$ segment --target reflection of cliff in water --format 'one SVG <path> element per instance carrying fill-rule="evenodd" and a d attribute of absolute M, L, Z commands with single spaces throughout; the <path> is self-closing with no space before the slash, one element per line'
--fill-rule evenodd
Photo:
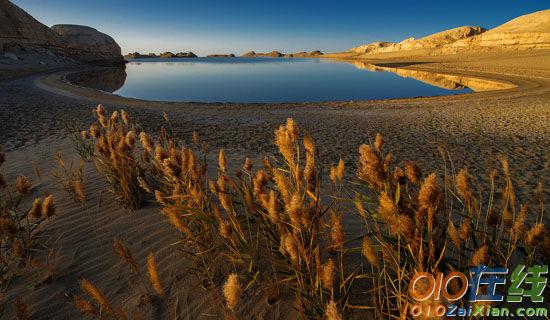
<path fill-rule="evenodd" d="M 108 67 L 79 72 L 67 76 L 67 80 L 71 83 L 78 86 L 87 87 L 111 93 L 119 89 L 124 85 L 127 76 L 124 65 L 119 67 Z"/>
<path fill-rule="evenodd" d="M 516 86 L 509 83 L 464 76 L 451 75 L 431 72 L 389 67 L 383 67 L 368 63 L 365 62 L 347 61 L 349 63 L 360 69 L 376 72 L 382 71 L 391 72 L 405 78 L 412 78 L 434 86 L 449 90 L 458 90 L 468 88 L 474 91 L 484 91 L 508 89 Z"/>

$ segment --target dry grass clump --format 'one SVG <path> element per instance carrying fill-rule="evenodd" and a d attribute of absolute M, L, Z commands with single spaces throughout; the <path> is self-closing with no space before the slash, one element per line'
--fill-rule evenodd
<path fill-rule="evenodd" d="M 272 158 L 264 158 L 263 165 L 256 169 L 248 158 L 234 174 L 223 150 L 218 153 L 217 171 L 207 174 L 206 148 L 196 133 L 193 137 L 194 145 L 182 147 L 164 128 L 155 144 L 144 131 L 140 133 L 140 149 L 124 129 L 128 121 L 117 125 L 118 113 L 107 119 L 98 107 L 97 145 L 101 171 L 117 177 L 112 184 L 125 180 L 111 172 L 132 172 L 130 166 L 147 167 L 147 176 L 136 172 L 131 181 L 154 195 L 164 216 L 181 233 L 181 239 L 175 244 L 191 263 L 189 269 L 208 290 L 214 289 L 224 299 L 212 299 L 224 313 L 238 317 L 244 296 L 265 295 L 267 304 L 284 303 L 291 306 L 300 318 L 339 319 L 357 309 L 372 311 L 377 319 L 398 318 L 403 316 L 410 301 L 407 289 L 411 278 L 416 271 L 435 272 L 468 271 L 471 265 L 510 266 L 511 261 L 540 262 L 540 251 L 549 249 L 550 239 L 542 222 L 542 216 L 531 217 L 527 206 L 517 204 L 510 169 L 506 159 L 501 159 L 501 170 L 491 173 L 489 190 L 486 194 L 467 170 L 424 173 L 412 160 L 396 166 L 392 153 L 385 152 L 383 136 L 377 135 L 373 144 L 360 145 L 356 178 L 345 179 L 345 165 L 343 161 L 331 167 L 326 186 L 318 162 L 316 145 L 308 134 L 302 134 L 292 118 L 275 130 L 275 143 L 280 153 Z M 365 227 L 360 235 L 347 235 L 341 221 L 351 212 L 355 213 Z M 154 291 L 160 296 L 166 295 L 153 258 L 149 257 L 147 262 L 148 275 Z M 134 269 L 131 256 L 123 246 L 115 244 L 115 250 Z M 125 143 L 125 159 L 119 159 L 109 150 Z M 360 301 L 351 301 L 366 290 L 368 295 Z M 445 168 L 452 167 L 444 156 Z M 119 197 L 126 193 L 117 190 Z M 117 166 L 108 170 L 103 166 Z"/>
<path fill-rule="evenodd" d="M 58 184 L 60 188 L 70 194 L 75 202 L 84 203 L 86 200 L 86 196 L 84 190 L 83 184 L 84 176 L 84 162 L 85 161 L 81 160 L 78 167 L 75 167 L 71 161 L 67 166 L 65 161 L 61 152 L 58 152 L 55 157 L 57 165 L 56 169 L 52 175 L 54 182 Z"/>
<path fill-rule="evenodd" d="M 36 198 L 28 208 L 22 208 L 22 202 L 28 195 L 32 187 L 30 180 L 25 176 L 20 175 L 16 179 L 13 185 L 8 182 L 4 174 L 0 170 L 0 283 L 2 284 L 15 274 L 19 268 L 24 266 L 31 261 L 31 251 L 33 247 L 37 230 L 40 225 L 54 215 L 56 211 L 53 196 L 47 195 L 43 198 Z M 5 160 L 5 155 L 0 149 L 0 168 Z"/>
<path fill-rule="evenodd" d="M 98 105 L 95 111 L 95 115 L 97 119 L 97 123 L 90 126 L 88 130 L 82 132 L 83 137 L 91 139 L 95 144 L 95 149 L 92 158 L 98 170 L 105 178 L 108 183 L 110 192 L 121 205 L 126 208 L 132 210 L 138 209 L 142 206 L 145 193 L 144 189 L 140 187 L 140 182 L 145 176 L 145 168 L 139 153 L 136 149 L 136 129 L 128 123 L 128 116 L 123 110 L 120 115 L 118 111 L 114 111 L 110 116 L 106 116 L 106 111 L 102 105 Z M 145 153 L 153 152 L 154 151 L 146 148 Z"/>

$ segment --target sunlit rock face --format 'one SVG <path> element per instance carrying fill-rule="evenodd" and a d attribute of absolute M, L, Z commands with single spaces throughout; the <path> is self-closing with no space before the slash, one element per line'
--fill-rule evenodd
<path fill-rule="evenodd" d="M 56 25 L 51 28 L 62 38 L 66 45 L 69 54 L 81 61 L 88 62 L 101 62 L 122 63 L 124 60 L 122 56 L 120 46 L 115 42 L 113 38 L 90 27 L 77 25 Z"/>
<path fill-rule="evenodd" d="M 511 49 L 550 49 L 550 10 L 545 10 L 521 16 L 482 34 L 455 42 L 443 48 L 443 53 L 465 50 L 472 50 Z"/>

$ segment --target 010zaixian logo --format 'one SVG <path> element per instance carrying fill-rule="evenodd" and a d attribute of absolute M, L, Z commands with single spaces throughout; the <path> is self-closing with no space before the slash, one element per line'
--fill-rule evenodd
<path fill-rule="evenodd" d="M 452 272 L 445 275 L 440 272 L 433 274 L 426 272 L 417 272 L 410 281 L 409 288 L 409 294 L 414 303 L 409 306 L 408 313 L 411 317 L 468 317 L 472 316 L 495 317 L 511 317 L 515 316 L 530 317 L 547 317 L 547 308 L 535 306 L 544 302 L 543 293 L 547 283 L 548 265 L 537 265 L 529 267 L 522 265 L 517 265 L 510 274 L 509 269 L 501 267 L 497 268 L 490 268 L 484 265 L 480 265 L 471 269 L 469 278 L 462 272 Z M 502 307 L 495 306 L 505 302 L 510 306 L 518 302 L 518 308 Z M 528 307 L 524 307 L 522 303 L 530 303 Z"/>

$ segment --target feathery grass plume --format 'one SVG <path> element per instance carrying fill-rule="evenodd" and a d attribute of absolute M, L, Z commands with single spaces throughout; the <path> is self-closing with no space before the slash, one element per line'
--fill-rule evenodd
<path fill-rule="evenodd" d="M 366 211 L 363 205 L 363 204 L 360 199 L 355 199 L 354 204 L 356 209 L 359 216 L 363 218 L 366 218 Z"/>
<path fill-rule="evenodd" d="M 398 208 L 385 190 L 379 195 L 379 211 L 380 215 L 388 225 L 390 229 L 395 228 L 397 221 Z"/>
<path fill-rule="evenodd" d="M 338 250 L 342 250 L 344 245 L 344 230 L 341 224 L 341 216 L 339 216 L 333 211 L 332 210 L 331 221 L 332 225 L 331 232 L 330 236 L 332 241 L 331 245 L 336 249 Z"/>
<path fill-rule="evenodd" d="M 6 218 L 0 218 L 0 235 L 2 236 L 6 235 L 13 236 L 16 234 L 17 230 L 17 226 L 14 221 L 10 220 Z"/>
<path fill-rule="evenodd" d="M 41 209 L 41 213 L 43 217 L 51 217 L 56 214 L 55 213 L 56 208 L 55 208 L 53 196 L 51 195 L 47 195 L 43 201 L 42 204 Z"/>
<path fill-rule="evenodd" d="M 19 175 L 16 179 L 15 188 L 18 193 L 22 195 L 27 195 L 31 187 L 31 183 L 29 179 L 25 176 L 23 175 Z"/>
<path fill-rule="evenodd" d="M 189 239 L 193 239 L 196 237 L 195 236 L 191 230 L 185 225 L 179 216 L 179 212 L 176 210 L 170 207 L 166 207 L 162 209 L 163 214 L 167 216 L 169 220 L 169 222 L 181 232 L 186 235 Z"/>
<path fill-rule="evenodd" d="M 233 311 L 237 305 L 240 299 L 241 293 L 241 284 L 240 286 L 238 275 L 232 272 L 228 277 L 223 287 L 223 294 L 226 301 L 227 308 Z"/>
<path fill-rule="evenodd" d="M 94 138 L 99 138 L 100 134 L 99 132 L 99 128 L 96 124 L 92 124 L 89 129 L 90 136 Z"/>
<path fill-rule="evenodd" d="M 36 218 L 40 218 L 42 214 L 42 200 L 43 199 L 39 198 L 34 199 L 34 200 L 30 210 L 29 209 L 29 213 L 32 217 Z"/>
<path fill-rule="evenodd" d="M 247 157 L 248 158 L 245 158 L 242 169 L 247 172 L 251 172 L 252 168 L 252 163 L 251 159 Z"/>
<path fill-rule="evenodd" d="M 221 172 L 226 173 L 227 170 L 227 166 L 225 153 L 223 149 L 220 149 L 218 159 L 219 168 Z"/>
<path fill-rule="evenodd" d="M 94 306 L 88 301 L 83 298 L 79 295 L 75 294 L 73 297 L 74 302 L 76 309 L 83 314 L 94 315 L 98 314 L 98 312 Z"/>
<path fill-rule="evenodd" d="M 328 320 L 342 320 L 342 316 L 339 312 L 337 307 L 336 304 L 332 298 L 327 305 L 325 312 L 326 318 Z"/>
<path fill-rule="evenodd" d="M 295 166 L 294 157 L 295 149 L 294 151 L 295 136 L 293 136 L 288 128 L 284 126 L 280 126 L 275 132 L 275 143 L 279 150 L 279 151 L 283 156 L 289 165 L 289 166 L 293 167 Z"/>
<path fill-rule="evenodd" d="M 518 239 L 522 239 L 525 237 L 526 227 L 526 221 L 528 210 L 528 205 L 526 204 L 521 206 L 520 211 L 513 224 L 511 232 L 513 233 L 517 240 Z"/>
<path fill-rule="evenodd" d="M 147 257 L 147 270 L 148 276 L 153 288 L 157 294 L 162 295 L 164 294 L 163 287 L 162 287 L 156 264 L 153 253 L 151 252 Z"/>
<path fill-rule="evenodd" d="M 405 173 L 408 180 L 415 184 L 419 182 L 422 176 L 422 173 L 420 168 L 415 162 L 411 161 L 406 161 L 405 164 Z"/>
<path fill-rule="evenodd" d="M 286 206 L 286 211 L 290 219 L 292 227 L 299 230 L 303 228 L 302 222 L 303 208 L 303 204 L 301 194 L 295 191 L 292 196 L 290 203 Z"/>
<path fill-rule="evenodd" d="M 128 248 L 124 246 L 120 240 L 115 238 L 114 241 L 113 247 L 116 254 L 120 256 L 129 266 L 131 270 L 135 273 L 139 272 L 138 271 L 138 268 L 137 263 L 134 258 L 131 252 Z"/>
<path fill-rule="evenodd" d="M 296 124 L 292 118 L 287 118 L 286 125 L 286 127 L 290 134 L 293 139 L 296 140 L 298 136 L 298 128 Z"/>
<path fill-rule="evenodd" d="M 282 235 L 281 236 L 281 248 L 280 246 L 281 253 L 286 254 L 289 256 L 292 262 L 297 263 L 299 258 L 299 254 L 297 245 L 296 241 L 292 235 L 290 234 L 284 234 Z"/>
<path fill-rule="evenodd" d="M 393 172 L 393 177 L 395 181 L 401 185 L 404 185 L 406 182 L 407 177 L 406 177 L 405 173 L 400 167 L 396 167 Z"/>
<path fill-rule="evenodd" d="M 471 220 L 467 219 L 465 219 L 460 226 L 459 232 L 459 236 L 462 241 L 465 241 L 470 238 L 471 234 Z"/>
<path fill-rule="evenodd" d="M 253 192 L 255 196 L 257 196 L 266 192 L 266 186 L 270 179 L 267 173 L 263 170 L 258 170 L 254 176 L 253 181 Z"/>
<path fill-rule="evenodd" d="M 106 310 L 111 316 L 116 316 L 115 312 L 113 308 L 105 296 L 102 291 L 95 287 L 93 283 L 87 279 L 82 279 L 79 283 L 82 290 L 87 293 L 90 297 L 98 303 L 101 308 Z"/>
<path fill-rule="evenodd" d="M 313 155 L 315 152 L 315 146 L 314 142 L 312 138 L 309 134 L 305 134 L 303 138 L 303 145 L 307 152 Z"/>
<path fill-rule="evenodd" d="M 459 232 L 454 225 L 452 221 L 449 221 L 447 229 L 447 233 L 452 242 L 458 250 L 459 248 L 460 250 L 461 242 L 461 238 Z"/>
<path fill-rule="evenodd" d="M 545 237 L 546 237 L 547 233 L 545 225 L 541 223 L 538 223 L 533 226 L 527 233 L 525 242 L 530 249 L 534 248 L 534 247 L 539 245 L 543 242 Z"/>
<path fill-rule="evenodd" d="M 377 133 L 375 137 L 375 141 L 374 145 L 377 150 L 380 151 L 381 151 L 384 143 L 384 140 L 381 134 L 379 133 Z"/>
<path fill-rule="evenodd" d="M 126 111 L 122 109 L 121 112 L 121 118 L 123 121 L 125 125 L 129 125 L 130 122 L 129 117 Z"/>
<path fill-rule="evenodd" d="M 268 209 L 267 207 L 268 212 L 271 222 L 275 224 L 278 223 L 279 219 L 280 219 L 279 215 L 279 211 L 276 194 L 274 190 L 271 190 L 269 194 L 268 203 Z"/>
<path fill-rule="evenodd" d="M 16 319 L 21 320 L 25 320 L 29 319 L 27 307 L 26 303 L 23 301 L 22 297 L 19 296 L 14 300 L 13 305 L 14 312 Z"/>
<path fill-rule="evenodd" d="M 471 177 L 467 169 L 466 168 L 462 168 L 457 175 L 455 179 L 456 187 L 458 195 L 462 197 L 468 206 L 471 201 L 473 196 L 473 194 L 471 186 Z"/>
<path fill-rule="evenodd" d="M 421 185 L 418 197 L 418 201 L 420 205 L 420 208 L 425 209 L 432 208 L 436 208 L 440 199 L 440 194 L 438 180 L 436 174 L 432 173 L 425 179 Z"/>
<path fill-rule="evenodd" d="M 322 265 L 321 270 L 321 275 L 320 275 L 322 286 L 326 289 L 331 289 L 334 285 L 336 266 L 333 260 L 331 259 L 330 259 Z"/>
<path fill-rule="evenodd" d="M 81 203 L 83 203 L 86 201 L 86 197 L 82 183 L 81 179 L 77 179 L 75 182 L 74 187 L 75 199 Z"/>
<path fill-rule="evenodd" d="M 511 173 L 508 160 L 504 155 L 499 155 L 499 157 L 498 158 L 501 164 L 501 167 L 506 177 L 509 178 L 511 177 Z"/>
<path fill-rule="evenodd" d="M 135 134 L 133 130 L 129 130 L 131 131 L 128 131 L 125 137 L 125 143 L 130 149 L 134 148 L 135 144 Z"/>
<path fill-rule="evenodd" d="M 280 193 L 283 200 L 287 205 L 289 204 L 291 199 L 290 194 L 290 190 L 285 177 L 282 171 L 275 169 L 277 170 L 273 170 L 273 178 L 277 187 L 277 188 Z"/>
<path fill-rule="evenodd" d="M 366 182 L 373 187 L 380 188 L 384 181 L 385 176 L 383 169 L 383 162 L 378 152 L 374 148 L 369 145 L 364 144 L 360 146 L 359 151 L 360 155 L 359 160 L 359 165 L 357 175 L 360 179 Z"/>
<path fill-rule="evenodd" d="M 485 265 L 489 262 L 490 257 L 489 256 L 489 249 L 488 245 L 484 245 L 482 246 L 476 250 L 472 256 L 470 265 L 472 266 Z"/>
<path fill-rule="evenodd" d="M 362 255 L 369 261 L 371 265 L 376 266 L 374 267 L 378 266 L 378 258 L 375 250 L 367 236 L 366 235 L 363 239 L 362 246 Z"/>
<path fill-rule="evenodd" d="M 147 151 L 151 152 L 155 151 L 154 150 L 153 144 L 150 138 L 147 134 L 146 132 L 142 131 L 139 135 L 140 141 L 143 146 Z"/>
<path fill-rule="evenodd" d="M 343 159 L 340 159 L 337 166 L 336 172 L 336 176 L 339 181 L 342 182 L 344 178 L 345 164 L 345 163 Z"/>

